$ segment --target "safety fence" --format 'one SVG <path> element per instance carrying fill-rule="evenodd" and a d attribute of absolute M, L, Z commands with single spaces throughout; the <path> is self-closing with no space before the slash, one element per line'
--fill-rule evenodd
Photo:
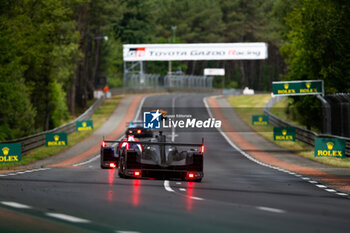
<path fill-rule="evenodd" d="M 138 89 L 145 88 L 162 88 L 183 89 L 212 89 L 213 76 L 205 76 L 185 75 L 181 75 L 173 74 L 169 75 L 149 74 L 141 74 L 137 73 L 135 74 L 128 74 L 124 79 L 124 87 L 129 88 L 135 88 L 133 89 L 140 88 Z"/>
<path fill-rule="evenodd" d="M 324 137 L 341 139 L 345 139 L 346 141 L 346 156 L 350 158 L 350 138 L 332 135 L 326 134 L 319 134 L 313 131 L 309 130 L 296 126 L 293 125 L 279 118 L 270 112 L 270 110 L 276 102 L 282 101 L 283 97 L 274 97 L 269 100 L 264 109 L 264 114 L 269 116 L 269 122 L 272 126 L 279 127 L 295 127 L 296 139 L 305 143 L 309 145 L 314 146 L 315 138 L 318 137 Z"/>
<path fill-rule="evenodd" d="M 32 150 L 42 146 L 45 145 L 45 134 L 48 133 L 55 133 L 64 132 L 68 134 L 70 134 L 76 130 L 76 122 L 79 121 L 89 120 L 96 110 L 101 106 L 105 99 L 104 97 L 101 98 L 97 100 L 96 100 L 94 104 L 87 109 L 84 113 L 71 122 L 53 129 L 28 136 L 18 139 L 7 141 L 1 143 L 20 143 L 22 148 L 22 152 L 23 154 L 27 153 Z"/>

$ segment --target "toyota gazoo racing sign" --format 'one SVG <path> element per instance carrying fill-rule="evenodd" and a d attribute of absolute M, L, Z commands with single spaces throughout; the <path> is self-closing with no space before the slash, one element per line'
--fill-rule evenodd
<path fill-rule="evenodd" d="M 124 61 L 157 61 L 180 60 L 252 60 L 267 59 L 268 55 L 266 43 L 259 42 L 257 43 L 217 43 L 195 44 L 129 44 L 123 45 L 123 57 Z"/>

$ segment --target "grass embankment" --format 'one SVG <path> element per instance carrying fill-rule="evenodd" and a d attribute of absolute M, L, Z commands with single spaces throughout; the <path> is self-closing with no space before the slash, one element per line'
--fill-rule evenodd
<path fill-rule="evenodd" d="M 28 164 L 38 160 L 43 159 L 56 154 L 73 146 L 86 138 L 99 128 L 110 116 L 117 106 L 120 100 L 123 96 L 117 95 L 119 96 L 114 96 L 110 99 L 106 99 L 105 101 L 93 115 L 90 119 L 94 121 L 93 122 L 94 129 L 91 131 L 78 132 L 74 132 L 68 135 L 68 146 L 60 147 L 49 147 L 43 146 L 36 149 L 32 151 L 25 155 L 22 155 L 22 161 L 18 163 L 8 163 L 0 164 L 0 170 L 4 170 L 9 169 L 14 167 Z"/>
<path fill-rule="evenodd" d="M 232 96 L 228 97 L 228 100 L 235 109 L 240 118 L 255 131 L 265 138 L 283 148 L 293 151 L 298 154 L 306 158 L 314 160 L 321 163 L 335 166 L 344 167 L 350 167 L 350 158 L 343 158 L 345 159 L 338 158 L 314 157 L 314 148 L 302 142 L 297 140 L 294 142 L 290 141 L 286 142 L 273 141 L 273 126 L 253 126 L 251 120 L 252 122 L 252 115 L 259 115 L 263 114 L 263 109 L 271 97 L 271 94 L 265 94 L 263 95 L 237 96 Z M 283 109 L 288 105 L 288 98 L 282 101 L 274 105 L 274 106 L 271 110 L 271 112 L 280 118 L 289 122 L 292 124 L 302 127 L 298 122 L 292 121 Z"/>

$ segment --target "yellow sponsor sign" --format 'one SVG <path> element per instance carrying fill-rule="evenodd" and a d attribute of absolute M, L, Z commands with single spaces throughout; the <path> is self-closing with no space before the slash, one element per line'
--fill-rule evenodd
<path fill-rule="evenodd" d="M 64 141 L 49 141 L 47 142 L 48 146 L 65 146 L 66 144 L 66 142 Z"/>
<path fill-rule="evenodd" d="M 92 130 L 92 127 L 88 126 L 89 127 L 78 127 L 77 130 L 80 131 L 85 131 Z"/>
<path fill-rule="evenodd" d="M 343 156 L 342 151 L 338 151 L 332 150 L 334 151 L 328 150 L 317 150 L 317 156 L 324 156 L 337 157 L 341 157 Z"/>
<path fill-rule="evenodd" d="M 18 162 L 19 160 L 18 156 L 17 155 L 13 155 L 11 156 L 0 156 L 0 162 Z"/>
<path fill-rule="evenodd" d="M 275 139 L 275 140 L 282 141 L 295 141 L 294 137 L 291 135 L 281 136 L 277 136 L 276 134 Z"/>

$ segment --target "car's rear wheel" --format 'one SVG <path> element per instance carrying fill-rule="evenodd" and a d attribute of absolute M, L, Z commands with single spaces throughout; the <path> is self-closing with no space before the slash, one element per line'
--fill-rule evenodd
<path fill-rule="evenodd" d="M 120 160 L 118 171 L 118 176 L 121 178 L 125 178 L 124 171 L 125 167 L 124 160 L 122 157 Z"/>

